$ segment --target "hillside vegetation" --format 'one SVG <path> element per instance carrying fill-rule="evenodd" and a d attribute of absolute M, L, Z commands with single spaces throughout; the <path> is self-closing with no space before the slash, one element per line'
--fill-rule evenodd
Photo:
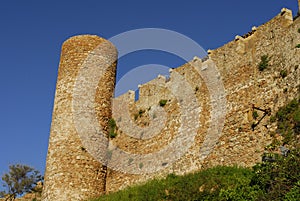
<path fill-rule="evenodd" d="M 300 200 L 300 118 L 300 97 L 292 101 L 287 105 L 279 110 L 276 114 L 270 118 L 271 123 L 277 122 L 277 129 L 276 133 L 271 133 L 274 137 L 274 141 L 266 147 L 266 151 L 262 158 L 262 162 L 257 164 L 251 168 L 233 167 L 218 166 L 195 173 L 182 176 L 177 176 L 173 174 L 168 175 L 166 179 L 149 181 L 143 185 L 130 187 L 123 190 L 94 200 L 95 201 L 150 201 L 171 200 L 169 201 L 189 200 L 193 201 L 200 200 L 231 200 L 235 201 L 240 200 L 285 200 L 292 201 Z M 280 140 L 274 136 L 280 135 Z"/>

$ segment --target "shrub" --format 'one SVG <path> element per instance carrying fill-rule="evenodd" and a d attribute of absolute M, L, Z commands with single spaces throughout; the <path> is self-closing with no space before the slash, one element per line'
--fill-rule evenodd
<path fill-rule="evenodd" d="M 268 55 L 263 55 L 262 57 L 261 55 L 261 60 L 258 66 L 258 68 L 261 72 L 262 71 L 267 68 L 269 64 L 267 63 L 271 60 L 270 59 Z"/>
<path fill-rule="evenodd" d="M 296 185 L 285 195 L 284 200 L 288 201 L 299 200 L 300 200 L 300 181 L 298 181 Z"/>
<path fill-rule="evenodd" d="M 295 127 L 297 124 L 298 115 L 300 116 L 299 100 L 294 99 L 287 105 L 279 109 L 276 115 L 278 131 L 284 139 L 281 141 L 274 139 L 272 143 L 265 148 L 268 152 L 263 155 L 263 162 L 256 165 L 253 168 L 255 174 L 251 182 L 251 186 L 259 186 L 263 193 L 259 195 L 258 200 L 299 200 L 300 186 L 300 168 L 299 170 L 300 162 L 300 151 L 298 137 L 300 133 Z M 280 148 L 281 153 L 279 154 L 275 152 Z"/>
<path fill-rule="evenodd" d="M 294 98 L 291 102 L 284 107 L 280 108 L 276 114 L 276 117 L 278 121 L 278 131 L 284 138 L 284 142 L 287 143 L 291 143 L 298 140 L 292 140 L 295 136 L 299 135 L 300 129 L 300 105 L 299 100 L 295 99 Z"/>
<path fill-rule="evenodd" d="M 296 149 L 291 151 L 286 157 L 282 155 L 274 154 L 272 159 L 254 166 L 253 169 L 256 175 L 252 178 L 251 185 L 258 185 L 263 192 L 264 193 L 260 195 L 259 200 L 282 200 L 286 194 L 292 190 L 298 191 L 296 186 L 298 185 L 297 183 L 300 179 L 300 168 L 299 170 L 300 162 L 300 150 Z"/>
<path fill-rule="evenodd" d="M 163 99 L 159 101 L 159 105 L 162 107 L 164 107 L 166 104 L 167 102 L 168 101 Z"/>

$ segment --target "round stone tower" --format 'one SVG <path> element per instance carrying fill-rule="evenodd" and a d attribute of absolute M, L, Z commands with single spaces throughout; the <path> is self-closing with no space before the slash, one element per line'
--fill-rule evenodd
<path fill-rule="evenodd" d="M 82 137 L 77 129 L 87 125 L 78 125 L 77 117 L 74 113 L 74 102 L 76 98 L 77 104 L 83 103 L 88 99 L 93 102 L 93 109 L 95 113 L 97 121 L 103 130 L 102 134 L 107 138 L 108 121 L 111 117 L 111 100 L 113 96 L 115 81 L 117 51 L 113 45 L 108 41 L 97 36 L 87 35 L 79 35 L 71 38 L 64 42 L 62 49 L 56 89 L 49 143 L 46 165 L 44 189 L 42 195 L 42 200 L 47 201 L 70 201 L 85 200 L 105 193 L 106 183 L 106 166 L 102 164 L 91 155 L 86 144 L 84 145 Z M 92 74 L 99 74 L 100 70 L 102 75 L 100 80 L 96 82 L 95 94 L 76 95 L 76 90 L 80 89 L 82 80 L 85 80 L 89 85 L 89 82 L 95 82 L 95 80 L 80 77 L 80 71 L 88 66 L 92 69 Z M 87 110 L 92 108 L 83 104 L 82 107 L 89 107 Z M 92 55 L 93 59 L 89 59 Z"/>

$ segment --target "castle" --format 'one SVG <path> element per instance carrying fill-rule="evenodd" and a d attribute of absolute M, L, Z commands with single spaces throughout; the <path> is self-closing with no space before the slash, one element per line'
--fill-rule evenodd
<path fill-rule="evenodd" d="M 232 41 L 217 49 L 208 51 L 208 58 L 202 59 L 196 58 L 180 67 L 170 70 L 170 77 L 159 76 L 154 80 L 139 86 L 139 99 L 135 101 L 135 94 L 131 91 L 112 100 L 114 88 L 117 62 L 117 50 L 110 42 L 97 36 L 83 35 L 70 38 L 63 43 L 57 82 L 55 98 L 42 199 L 46 201 L 59 200 L 83 200 L 111 192 L 157 177 L 164 177 L 170 173 L 183 174 L 218 165 L 228 165 L 251 166 L 259 161 L 265 147 L 271 141 L 270 132 L 276 132 L 276 125 L 269 119 L 280 107 L 300 94 L 300 17 L 293 18 L 291 10 L 283 9 L 280 13 L 267 23 L 253 29 L 244 36 L 238 36 Z M 263 62 L 265 69 L 258 68 Z"/>

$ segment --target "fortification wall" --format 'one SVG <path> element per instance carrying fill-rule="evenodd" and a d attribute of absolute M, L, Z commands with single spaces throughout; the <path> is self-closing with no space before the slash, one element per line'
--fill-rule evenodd
<path fill-rule="evenodd" d="M 297 31 L 300 27 L 299 18 L 294 21 L 290 10 L 283 9 L 281 13 L 268 22 L 258 27 L 254 27 L 246 36 L 237 36 L 235 40 L 215 50 L 209 51 L 209 59 L 203 62 L 196 58 L 192 61 L 178 68 L 172 70 L 170 78 L 165 78 L 161 76 L 150 82 L 140 86 L 139 100 L 134 103 L 134 93 L 131 92 L 115 99 L 113 117 L 117 120 L 118 130 L 118 136 L 111 141 L 117 146 L 129 152 L 141 155 L 158 152 L 173 141 L 178 135 L 182 135 L 180 126 L 191 122 L 183 119 L 195 116 L 195 110 L 199 110 L 199 114 L 196 118 L 199 123 L 193 145 L 188 150 L 185 155 L 172 164 L 161 164 L 167 166 L 158 172 L 141 174 L 128 174 L 112 170 L 108 171 L 106 188 L 107 192 L 115 191 L 130 185 L 156 177 L 162 177 L 170 173 L 181 174 L 196 171 L 202 168 L 218 165 L 230 165 L 251 166 L 260 161 L 265 146 L 271 142 L 271 134 L 276 132 L 276 126 L 270 122 L 270 117 L 282 106 L 299 95 L 300 86 L 300 49 L 295 46 L 300 43 L 300 35 Z M 187 86 L 179 84 L 175 73 L 181 75 L 190 86 L 197 103 L 193 104 L 193 98 L 187 92 Z M 216 77 L 216 73 L 212 71 L 214 64 L 221 75 L 217 75 L 223 83 L 225 91 L 220 90 L 217 80 L 213 81 L 210 77 Z M 267 55 L 269 59 L 268 66 L 265 70 L 259 71 L 258 66 L 263 55 Z M 226 115 L 224 119 L 220 118 L 225 109 L 215 102 L 225 101 L 221 98 L 225 98 L 226 106 Z M 189 96 L 190 101 L 186 102 L 176 95 L 180 94 Z M 168 100 L 164 107 L 159 106 L 159 100 Z M 187 128 L 184 133 L 192 133 L 191 128 Z M 169 158 L 171 153 L 163 153 L 164 157 Z M 258 115 L 256 120 L 253 116 L 254 110 Z M 217 94 L 212 95 L 213 90 L 219 90 Z M 180 150 L 185 144 L 181 144 L 176 151 Z M 183 114 L 181 106 L 188 111 Z M 281 72 L 287 72 L 286 77 L 282 76 Z M 143 169 L 148 164 L 143 164 L 139 169 Z M 217 127 L 224 122 L 224 128 Z M 153 137 L 146 140 L 144 135 Z M 157 122 L 165 122 L 158 126 Z M 158 110 L 163 109 L 165 113 Z M 128 107 L 123 106 L 128 103 Z M 185 108 L 186 104 L 190 106 Z"/>
<path fill-rule="evenodd" d="M 250 166 L 259 160 L 264 148 L 269 142 L 270 138 L 269 134 L 276 131 L 275 125 L 269 122 L 270 116 L 275 114 L 278 109 L 292 99 L 299 95 L 300 73 L 299 75 L 300 51 L 296 46 L 300 41 L 300 34 L 297 32 L 300 26 L 298 17 L 293 23 L 292 12 L 284 8 L 282 12 L 270 21 L 254 30 L 253 34 L 245 38 L 236 37 L 238 40 L 233 41 L 226 45 L 211 52 L 210 56 L 218 66 L 221 72 L 225 87 L 228 101 L 226 123 L 224 128 L 222 137 L 212 153 L 205 161 L 209 166 L 213 165 L 224 164 L 230 165 L 235 164 Z M 252 130 L 251 125 L 258 122 L 253 117 L 254 110 L 262 117 L 264 113 L 254 108 L 258 108 L 266 110 L 270 109 L 270 113 Z M 259 72 L 258 67 L 262 55 L 267 55 L 270 59 L 268 68 Z M 284 71 L 288 73 L 286 77 L 279 75 Z"/>
<path fill-rule="evenodd" d="M 129 92 L 111 101 L 115 81 L 116 51 L 109 42 L 95 36 L 77 36 L 66 41 L 63 46 L 59 70 L 47 160 L 43 200 L 82 200 L 120 189 L 156 177 L 163 177 L 170 173 L 182 174 L 217 165 L 230 165 L 251 166 L 259 161 L 265 147 L 271 140 L 270 134 L 277 131 L 275 125 L 270 122 L 270 116 L 275 114 L 276 110 L 293 98 L 298 96 L 300 91 L 300 49 L 295 46 L 300 43 L 300 17 L 293 21 L 292 12 L 284 8 L 281 13 L 265 24 L 252 30 L 244 36 L 237 36 L 235 40 L 215 50 L 209 51 L 209 58 L 204 61 L 198 58 L 170 71 L 170 77 L 161 76 L 141 86 L 139 100 L 134 102 L 134 92 Z M 108 139 L 108 121 L 113 116 L 117 125 L 115 138 Z M 269 60 L 267 68 L 262 71 L 258 71 L 258 65 L 265 54 Z M 103 165 L 96 156 L 106 154 L 102 152 L 107 152 L 109 161 Z M 118 154 L 125 153 L 130 157 L 117 158 Z M 258 113 L 258 118 L 254 119 L 253 112 Z M 87 69 L 91 70 L 87 74 L 81 73 Z M 110 68 L 100 68 L 108 64 Z M 96 135 L 88 135 L 96 130 Z M 124 153 L 113 151 L 122 149 Z M 97 116 L 95 121 L 90 117 Z M 98 126 L 104 129 L 99 132 Z M 113 150 L 108 149 L 113 144 Z M 90 93 L 95 87 L 95 92 Z M 163 99 L 165 103 L 159 103 Z M 128 169 L 122 169 L 127 165 Z"/>

